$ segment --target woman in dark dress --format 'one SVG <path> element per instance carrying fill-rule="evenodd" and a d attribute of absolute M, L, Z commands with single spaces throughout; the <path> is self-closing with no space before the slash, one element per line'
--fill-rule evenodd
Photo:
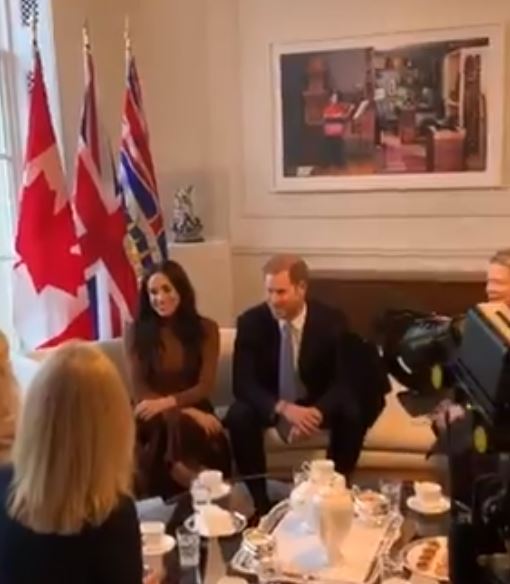
<path fill-rule="evenodd" d="M 139 496 L 169 496 L 187 487 L 201 469 L 210 468 L 221 470 L 227 477 L 230 473 L 230 455 L 228 442 L 221 423 L 215 415 L 209 399 L 214 389 L 219 351 L 219 330 L 215 322 L 198 314 L 194 290 L 183 268 L 176 261 L 166 261 L 149 272 L 142 282 L 137 317 L 126 335 L 126 347 L 130 362 L 136 402 L 135 411 L 137 422 L 137 490 Z"/>

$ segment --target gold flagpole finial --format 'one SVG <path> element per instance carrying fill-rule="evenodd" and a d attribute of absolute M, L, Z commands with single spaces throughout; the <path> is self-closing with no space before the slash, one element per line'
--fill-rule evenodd
<path fill-rule="evenodd" d="M 125 48 L 128 55 L 130 54 L 131 50 L 131 45 L 130 26 L 130 22 L 129 17 L 130 16 L 126 15 L 125 20 L 124 36 L 125 44 Z"/>
<path fill-rule="evenodd" d="M 82 33 L 83 45 L 85 50 L 88 51 L 90 50 L 90 41 L 89 30 L 88 21 L 85 21 L 82 28 Z"/>

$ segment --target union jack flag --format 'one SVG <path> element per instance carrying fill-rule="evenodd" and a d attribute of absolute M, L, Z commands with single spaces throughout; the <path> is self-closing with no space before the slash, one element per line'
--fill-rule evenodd
<path fill-rule="evenodd" d="M 127 237 L 127 223 L 122 198 L 118 192 L 113 174 L 114 167 L 109 149 L 99 128 L 96 103 L 94 68 L 87 31 L 84 31 L 85 92 L 80 129 L 73 200 L 79 240 L 85 263 L 85 271 L 94 327 L 94 337 L 102 339 L 119 336 L 125 324 L 132 320 L 137 300 L 137 283 L 134 268 L 129 259 L 126 241 Z"/>
<path fill-rule="evenodd" d="M 124 101 L 120 163 L 120 180 L 128 216 L 128 230 L 139 265 L 139 271 L 146 269 L 168 257 L 167 243 L 153 163 L 149 145 L 148 128 L 143 109 L 141 88 L 134 57 L 131 52 L 130 40 L 126 34 L 127 78 Z"/>

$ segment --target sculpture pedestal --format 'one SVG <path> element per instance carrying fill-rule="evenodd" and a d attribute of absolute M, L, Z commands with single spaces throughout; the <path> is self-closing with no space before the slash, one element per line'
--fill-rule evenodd
<path fill-rule="evenodd" d="M 232 262 L 230 244 L 225 240 L 207 240 L 202 242 L 192 243 L 179 243 L 173 242 L 169 244 L 169 258 L 174 260 L 181 264 L 188 274 L 196 292 L 198 308 L 202 315 L 213 319 L 221 326 L 225 327 L 232 326 L 233 320 L 233 291 Z"/>

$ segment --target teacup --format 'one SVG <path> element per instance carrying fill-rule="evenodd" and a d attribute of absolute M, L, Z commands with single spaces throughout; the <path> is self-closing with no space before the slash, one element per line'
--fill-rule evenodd
<path fill-rule="evenodd" d="M 204 470 L 198 474 L 198 478 L 201 485 L 206 488 L 211 492 L 216 491 L 220 488 L 223 483 L 223 472 L 216 470 Z"/>
<path fill-rule="evenodd" d="M 157 548 L 161 546 L 163 541 L 163 538 L 165 534 L 165 525 L 163 522 L 155 521 L 147 521 L 140 524 L 140 529 L 142 537 L 142 540 L 144 547 Z"/>
<path fill-rule="evenodd" d="M 418 501 L 422 506 L 429 507 L 436 505 L 441 501 L 442 494 L 442 490 L 441 486 L 437 483 L 425 481 L 426 482 L 415 482 L 414 487 L 415 495 Z"/>

